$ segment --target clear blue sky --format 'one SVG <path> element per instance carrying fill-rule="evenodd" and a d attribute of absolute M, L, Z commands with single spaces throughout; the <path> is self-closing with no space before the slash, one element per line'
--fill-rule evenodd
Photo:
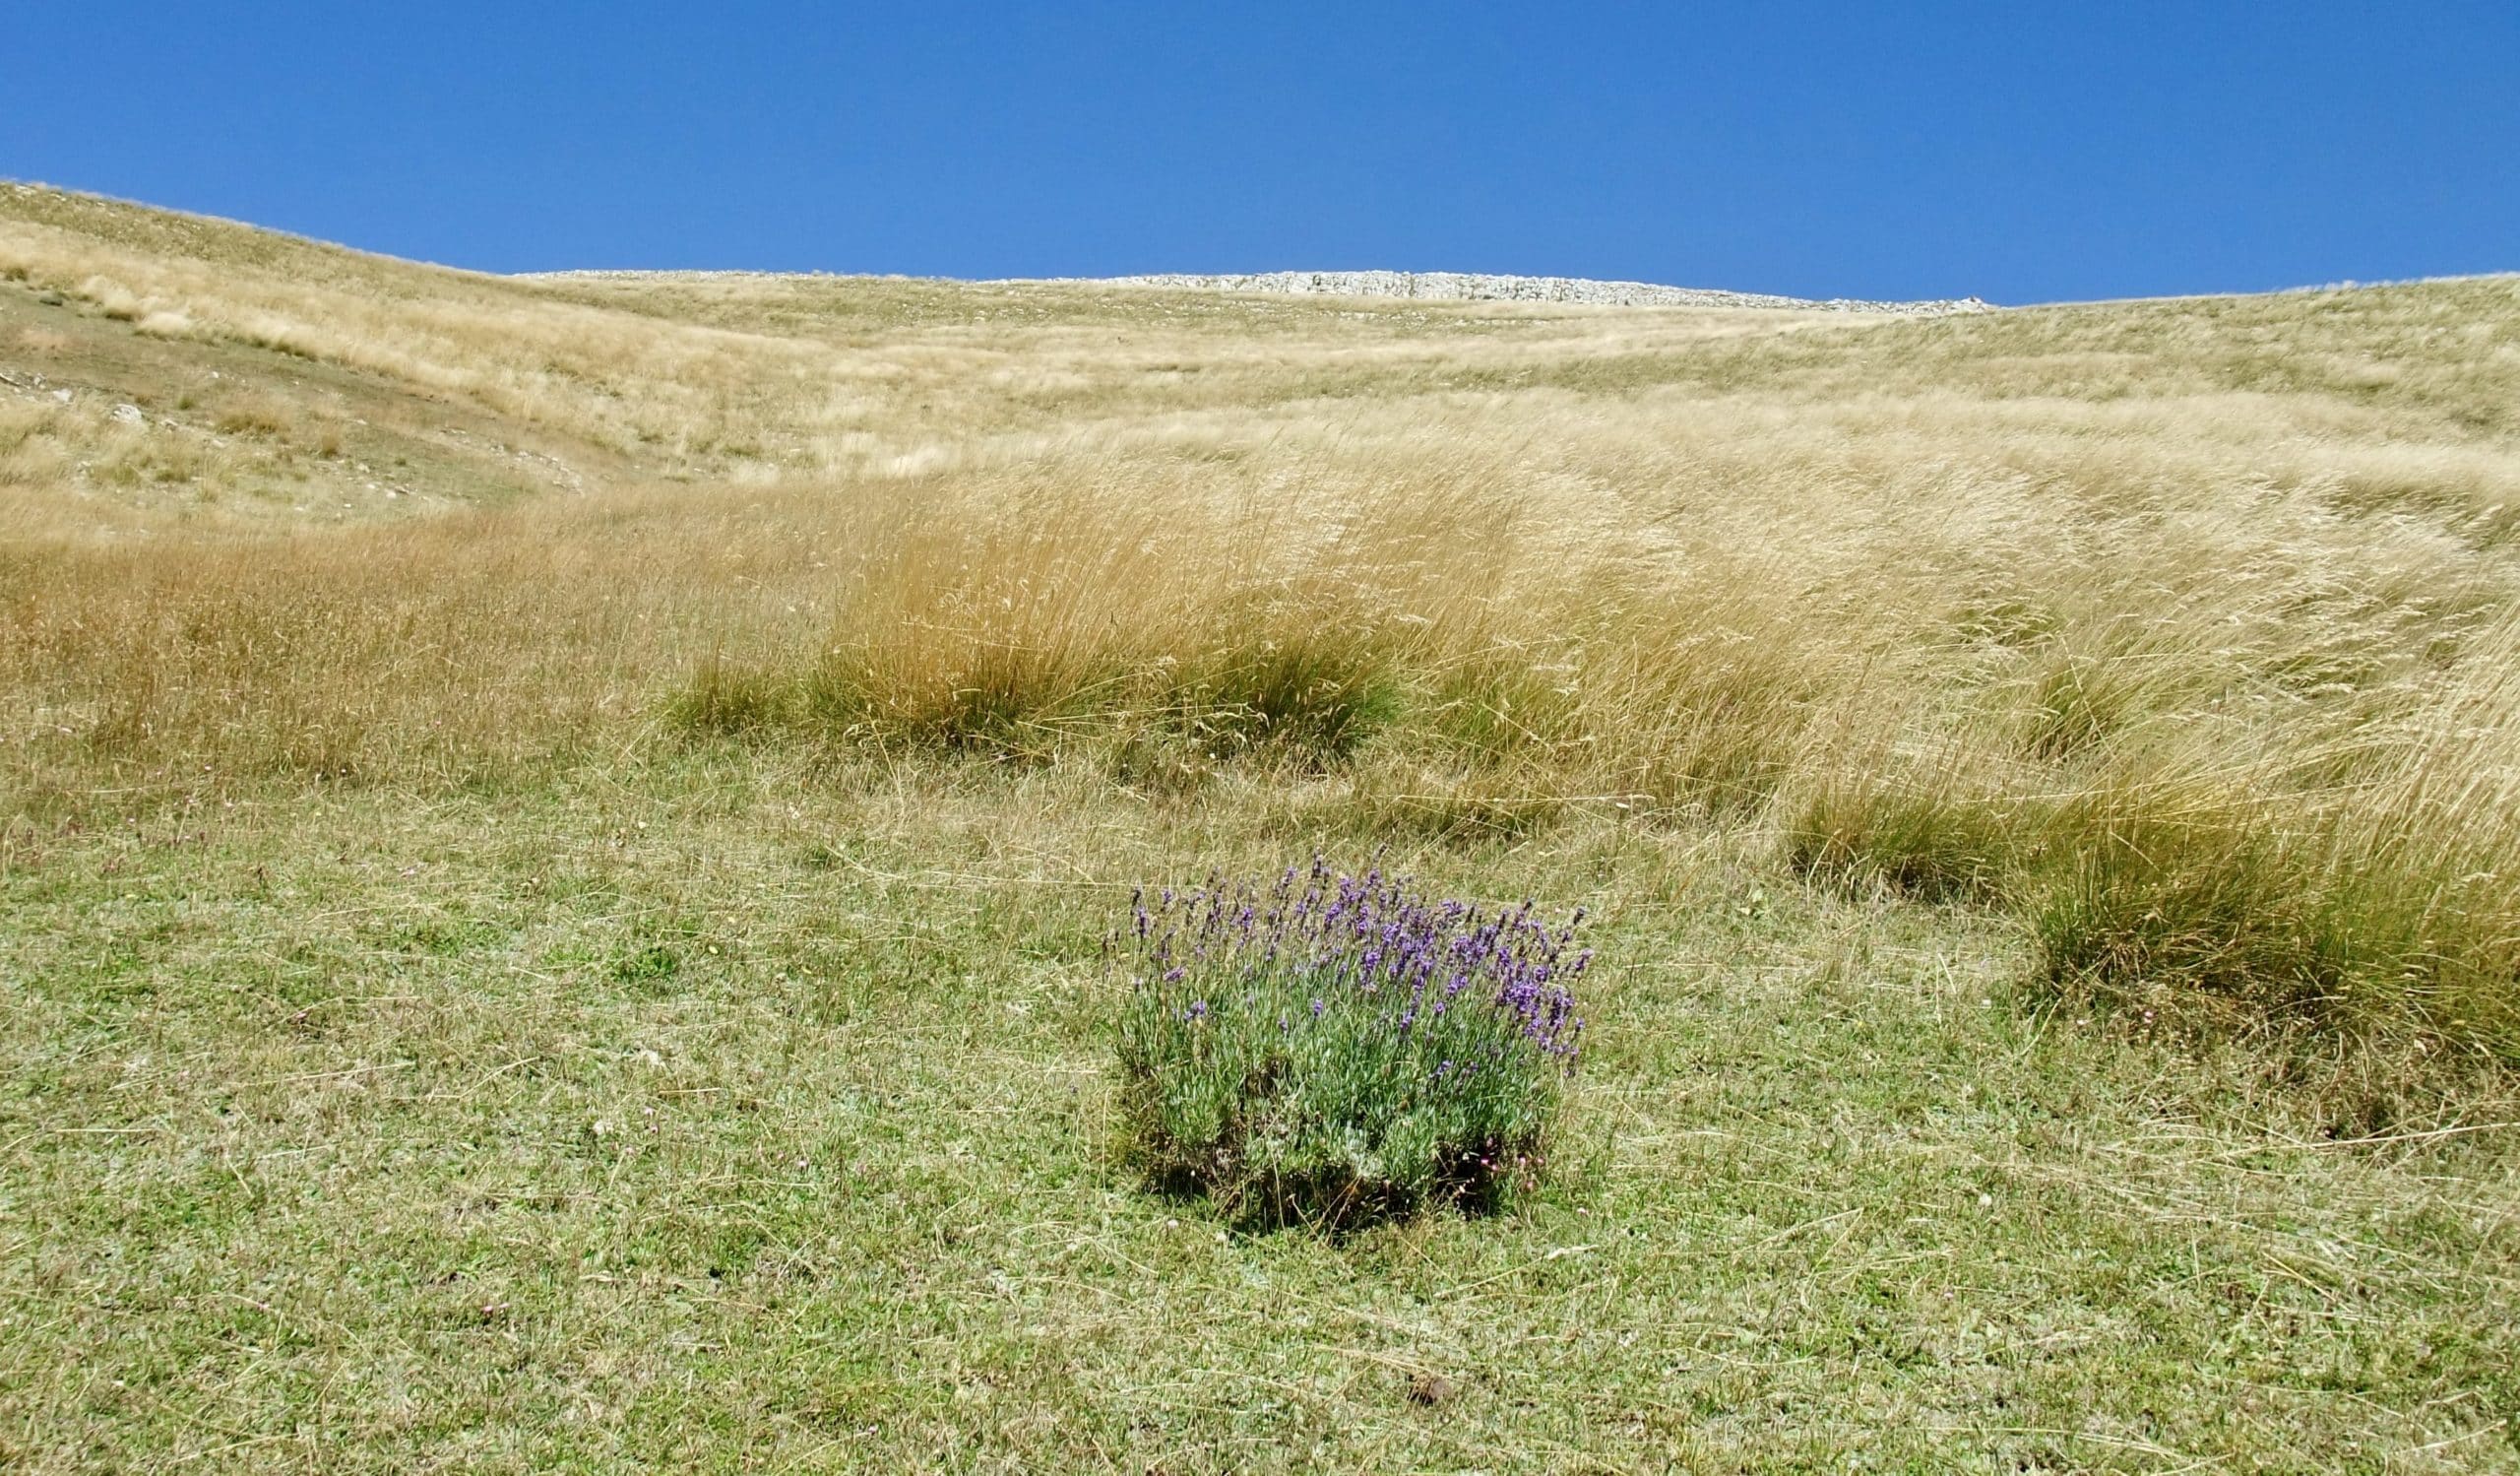
<path fill-rule="evenodd" d="M 499 271 L 572 266 L 736 267 L 977 276 L 1370 267 L 1580 275 L 1822 295 L 1984 295 L 2001 302 L 2203 291 L 2520 269 L 2520 2 L 1880 4 L 106 4 L 20 0 L 0 30 L 0 173 L 226 216 L 397 254 Z"/>

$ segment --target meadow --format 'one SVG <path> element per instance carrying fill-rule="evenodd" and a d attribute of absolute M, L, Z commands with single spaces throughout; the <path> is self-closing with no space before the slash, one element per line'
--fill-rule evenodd
<path fill-rule="evenodd" d="M 479 277 L 24 185 L 0 195 L 0 1459 L 29 1467 L 466 1468 L 2508 1469 L 2520 1450 L 2520 278 L 1948 316 L 1250 297 L 1083 286 L 716 275 Z M 1116 1140 L 1118 982 L 1102 954 L 1135 889 L 1309 861 L 1406 868 L 1452 894 L 1592 912 L 1587 1045 L 1544 1184 L 1501 1216 L 1437 1213 L 1342 1236 L 1252 1229 L 1147 1184 Z"/>

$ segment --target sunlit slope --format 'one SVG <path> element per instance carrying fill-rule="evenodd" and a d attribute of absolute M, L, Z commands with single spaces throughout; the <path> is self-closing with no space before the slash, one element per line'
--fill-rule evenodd
<path fill-rule="evenodd" d="M 1815 1469 L 2510 1469 L 2520 1391 L 2520 280 L 2033 309 L 1946 319 L 1327 299 L 759 275 L 484 278 L 78 196 L 0 188 L 0 1468 L 166 1469 L 208 1461 L 394 1470 L 724 1460 L 1019 1469 L 1195 1468 L 1203 1451 L 1291 1451 L 1320 1467 Z M 1319 851 L 1416 872 L 1449 895 L 1591 907 L 1586 1049 L 1542 1194 L 1504 1217 L 1450 1215 L 1348 1239 L 1242 1235 L 1116 1155 L 1115 975 L 1102 944 L 1136 887 L 1272 870 Z"/>
<path fill-rule="evenodd" d="M 19 517 L 60 510 L 67 526 L 171 513 L 197 523 L 281 513 L 326 519 L 661 478 L 751 482 L 839 471 L 896 471 L 1022 457 L 1051 442 L 1123 434 L 1153 418 L 1381 391 L 1521 368 L 1531 353 L 1548 361 L 1803 326 L 1811 315 L 1781 313 L 1616 315 L 1212 301 L 1199 294 L 866 279 L 684 276 L 514 280 L 395 261 L 236 225 L 22 185 L 0 187 L 0 349 L 10 448 L 0 489 L 38 493 Z M 111 415 L 123 404 L 140 408 L 157 436 Z"/>
<path fill-rule="evenodd" d="M 189 765 L 404 780 L 696 740 L 1088 765 L 1129 794 L 1325 783 L 1433 832 L 1528 834 L 1588 815 L 1760 827 L 1803 873 L 2014 908 L 2059 986 L 2179 987 L 2251 1019 L 2383 1021 L 2413 1041 L 2520 1042 L 2520 762 L 2509 674 L 2520 655 L 2520 279 L 2049 308 L 1925 320 L 1785 312 L 1234 297 L 1104 288 L 704 274 L 500 279 L 421 267 L 127 206 L 19 187 L 0 191 L 0 673 L 17 770 L 34 788 Z"/>
<path fill-rule="evenodd" d="M 730 274 L 630 274 L 514 280 L 406 263 L 241 225 L 22 185 L 0 187 L 0 360 L 11 376 L 2 489 L 82 487 L 83 514 L 107 523 L 132 512 L 395 513 L 398 489 L 421 505 L 665 477 L 757 482 L 806 475 L 1004 463 L 1058 446 L 1191 442 L 1263 423 L 1359 432 L 1358 404 L 1406 398 L 1453 407 L 1563 411 L 1567 396 L 1830 405 L 1841 421 L 1860 401 L 1919 401 L 1943 417 L 1972 405 L 1990 430 L 2105 434 L 2115 444 L 2202 436 L 2351 451 L 2333 468 L 2344 504 L 2410 503 L 2456 517 L 2502 503 L 2509 483 L 2473 454 L 2510 434 L 2520 407 L 2519 283 L 2494 279 L 2318 293 L 2055 308 L 1942 321 L 1858 321 L 1784 311 L 1647 310 L 1247 297 L 1073 287 Z M 2179 422 L 2105 427 L 2098 407 L 2176 406 Z M 2080 428 L 2040 413 L 2053 399 L 2092 407 Z M 133 404 L 168 435 L 143 436 L 111 412 Z"/>

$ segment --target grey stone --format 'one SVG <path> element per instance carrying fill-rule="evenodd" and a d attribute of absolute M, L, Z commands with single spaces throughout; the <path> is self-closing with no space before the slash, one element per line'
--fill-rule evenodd
<path fill-rule="evenodd" d="M 1435 272 L 1350 271 L 1346 272 L 1282 272 L 1240 275 L 1165 274 L 1083 280 L 1112 286 L 1280 294 L 1413 298 L 1429 300 L 1560 302 L 1604 305 L 1795 309 L 1812 311 L 1936 316 L 1993 310 L 1979 298 L 1890 302 L 1850 299 L 1802 299 L 1781 295 L 1581 279 Z"/>

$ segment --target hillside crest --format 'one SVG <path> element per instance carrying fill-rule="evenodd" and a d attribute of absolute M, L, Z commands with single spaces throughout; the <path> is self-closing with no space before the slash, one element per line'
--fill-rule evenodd
<path fill-rule="evenodd" d="M 1603 305 L 1765 308 L 1932 316 L 1990 311 L 1993 306 L 1976 297 L 1894 302 L 1844 298 L 1804 299 L 1782 295 L 1576 278 L 1440 272 L 1355 271 L 1308 272 L 1290 271 L 1254 274 L 1158 274 L 1083 280 L 1113 286 L 1266 293 L 1415 298 L 1440 300 L 1561 302 Z"/>

